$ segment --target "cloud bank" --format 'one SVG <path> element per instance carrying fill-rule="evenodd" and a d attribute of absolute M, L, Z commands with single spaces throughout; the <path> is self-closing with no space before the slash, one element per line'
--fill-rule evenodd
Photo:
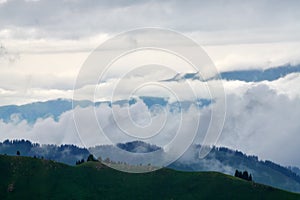
<path fill-rule="evenodd" d="M 249 83 L 237 81 L 229 81 L 225 83 L 225 87 L 227 95 L 227 110 L 226 119 L 222 133 L 217 143 L 218 146 L 226 146 L 234 149 L 238 149 L 248 154 L 258 155 L 262 159 L 269 159 L 284 165 L 293 165 L 300 166 L 300 161 L 297 156 L 299 144 L 299 134 L 300 126 L 298 122 L 300 115 L 300 90 L 296 93 L 288 90 L 293 85 L 299 81 L 300 74 L 293 74 L 272 82 L 267 81 L 256 83 Z M 22 138 L 28 139 L 35 142 L 60 144 L 65 143 L 70 143 L 78 145 L 83 145 L 77 133 L 73 118 L 73 111 L 67 111 L 61 115 L 58 121 L 55 121 L 51 118 L 37 120 L 35 124 L 31 125 L 24 121 L 19 121 L 17 115 L 12 117 L 12 121 L 9 123 L 0 122 L 1 136 L 0 140 Z M 170 141 L 177 129 L 182 119 L 187 120 L 189 124 L 193 124 L 198 115 L 200 118 L 200 129 L 194 143 L 202 143 L 207 125 L 211 117 L 210 106 L 199 109 L 192 107 L 185 111 L 182 116 L 177 112 L 168 113 L 168 119 L 159 135 L 144 141 L 162 146 Z M 116 116 L 112 116 L 111 109 L 108 105 L 103 104 L 95 109 L 95 113 L 101 122 L 102 131 L 108 134 L 113 143 L 137 140 L 125 134 L 117 125 L 114 121 Z M 165 116 L 165 111 L 158 109 L 150 109 L 142 102 L 138 102 L 131 106 L 130 115 L 132 120 L 138 125 L 143 127 L 151 122 L 155 130 L 161 123 Z M 98 144 L 110 144 L 111 142 L 105 137 L 99 135 L 99 125 L 89 118 L 91 111 L 94 112 L 92 107 L 82 108 L 76 107 L 79 113 L 81 124 L 81 128 L 87 135 L 80 136 L 88 139 L 84 141 L 86 145 L 92 146 Z M 127 111 L 121 106 L 117 106 L 118 120 L 124 120 L 123 128 L 128 122 L 128 118 L 122 118 Z M 186 131 L 192 131 L 192 126 L 186 129 Z M 151 117 L 159 119 L 150 121 Z M 131 131 L 130 126 L 124 128 Z M 217 100 L 214 104 L 218 104 Z"/>

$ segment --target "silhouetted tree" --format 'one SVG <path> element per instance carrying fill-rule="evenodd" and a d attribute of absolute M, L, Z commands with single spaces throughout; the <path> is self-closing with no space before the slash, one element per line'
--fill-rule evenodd
<path fill-rule="evenodd" d="M 252 175 L 250 173 L 249 180 L 250 181 L 252 181 Z"/>
<path fill-rule="evenodd" d="M 234 175 L 235 177 L 239 177 L 239 172 L 240 171 L 236 170 Z"/>
<path fill-rule="evenodd" d="M 87 162 L 92 161 L 98 161 L 97 158 L 96 160 L 92 154 L 90 154 L 87 159 Z"/>
<path fill-rule="evenodd" d="M 77 161 L 76 160 L 76 165 L 77 165 L 81 164 L 85 162 L 84 159 L 82 159 Z"/>
<path fill-rule="evenodd" d="M 252 181 L 252 175 L 250 174 L 246 171 L 243 172 L 241 171 L 236 170 L 234 176 L 248 181 Z"/>
<path fill-rule="evenodd" d="M 248 180 L 249 178 L 248 172 L 246 171 L 244 171 L 242 175 L 242 177 L 244 180 Z"/>
<path fill-rule="evenodd" d="M 20 152 L 19 149 L 16 153 L 17 156 L 20 156 Z"/>

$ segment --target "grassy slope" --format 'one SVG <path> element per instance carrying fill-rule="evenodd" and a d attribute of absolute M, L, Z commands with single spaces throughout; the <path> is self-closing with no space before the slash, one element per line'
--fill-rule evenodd
<path fill-rule="evenodd" d="M 219 173 L 211 172 L 180 172 L 168 169 L 164 169 L 150 173 L 142 174 L 131 174 L 119 172 L 103 166 L 99 163 L 86 163 L 79 166 L 73 167 L 62 164 L 44 160 L 22 157 L 0 156 L 0 199 L 300 199 L 300 195 L 294 194 L 258 184 L 252 183 Z M 14 189 L 13 192 L 7 192 L 9 184 L 13 184 Z"/>

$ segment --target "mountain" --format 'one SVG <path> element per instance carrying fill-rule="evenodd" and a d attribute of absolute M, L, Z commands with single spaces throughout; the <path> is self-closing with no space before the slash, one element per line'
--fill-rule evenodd
<path fill-rule="evenodd" d="M 203 159 L 201 159 L 197 156 L 201 145 L 192 145 L 180 158 L 168 167 L 176 170 L 187 171 L 214 171 L 224 173 L 229 175 L 233 175 L 236 169 L 242 171 L 246 170 L 253 175 L 253 181 L 286 190 L 300 193 L 300 176 L 288 168 L 281 166 L 270 161 L 264 161 L 260 160 L 255 156 L 247 156 L 241 152 L 228 149 L 224 147 L 213 147 L 210 153 Z M 89 150 L 72 145 L 63 145 L 59 146 L 53 145 L 46 145 L 32 144 L 31 142 L 22 140 L 20 141 L 7 141 L 0 143 L 0 154 L 15 155 L 17 151 L 20 151 L 23 156 L 37 157 L 60 162 L 70 165 L 75 165 L 76 161 L 87 158 L 90 152 L 100 155 L 103 159 L 108 158 L 113 161 L 125 162 L 134 165 L 141 163 L 130 159 L 115 152 L 117 148 L 111 145 L 103 145 L 90 148 Z M 127 142 L 129 143 L 117 144 L 120 148 L 127 151 L 136 153 L 158 151 L 164 153 L 162 149 L 155 145 L 149 144 L 139 141 Z"/>
<path fill-rule="evenodd" d="M 33 123 L 39 118 L 44 118 L 51 117 L 55 120 L 57 121 L 59 117 L 62 113 L 72 109 L 72 100 L 64 99 L 57 99 L 55 100 L 51 100 L 43 102 L 36 102 L 19 106 L 15 105 L 0 106 L 0 119 L 2 119 L 5 123 L 13 121 L 15 117 L 19 118 L 16 120 L 25 120 L 29 123 Z M 93 105 L 93 103 L 89 101 L 74 101 L 74 106 L 75 106 L 85 107 Z"/>
<path fill-rule="evenodd" d="M 300 176 L 300 169 L 297 167 L 293 166 L 289 166 L 288 169 L 290 170 L 299 176 Z"/>
<path fill-rule="evenodd" d="M 276 80 L 289 74 L 294 73 L 299 73 L 300 71 L 300 65 L 293 66 L 289 65 L 283 65 L 285 66 L 280 66 L 271 68 L 264 70 L 257 69 L 243 70 L 238 70 L 222 72 L 220 74 L 220 78 L 224 80 L 236 80 L 248 82 L 272 81 Z M 192 80 L 207 81 L 202 78 L 200 73 L 197 72 L 195 73 L 177 74 L 173 77 L 169 79 L 163 80 L 161 81 L 170 82 L 179 82 L 187 80 Z"/>
<path fill-rule="evenodd" d="M 196 72 L 197 73 L 190 73 L 182 74 L 178 73 L 173 77 L 169 79 L 163 80 L 161 81 L 166 82 L 171 82 L 175 81 L 178 82 L 186 80 L 199 80 L 203 81 L 202 80 L 200 73 Z"/>
<path fill-rule="evenodd" d="M 260 160 L 255 156 L 248 156 L 239 151 L 232 150 L 224 147 L 213 147 L 208 155 L 203 159 L 199 159 L 198 153 L 201 147 L 200 145 L 192 145 L 176 162 L 172 163 L 169 167 L 177 170 L 188 171 L 216 171 L 221 172 L 227 174 L 233 174 L 236 169 L 241 171 L 246 170 L 253 175 L 253 180 L 256 182 L 291 191 L 300 193 L 300 176 L 286 167 L 281 166 L 277 164 L 267 160 L 266 161 Z"/>
<path fill-rule="evenodd" d="M 266 81 L 273 81 L 292 73 L 299 73 L 300 71 L 300 65 L 295 66 L 287 65 L 286 66 L 282 66 L 271 68 L 264 70 L 240 70 L 234 71 L 224 72 L 220 74 L 222 78 L 222 79 L 231 80 L 238 80 L 248 82 L 255 82 Z"/>
<path fill-rule="evenodd" d="M 18 122 L 22 120 L 26 120 L 30 124 L 34 124 L 38 118 L 44 119 L 50 117 L 57 121 L 63 112 L 69 111 L 73 109 L 72 102 L 74 105 L 74 107 L 78 106 L 83 108 L 91 106 L 99 106 L 102 104 L 107 104 L 108 106 L 117 105 L 122 106 L 126 104 L 131 105 L 135 104 L 138 100 L 138 99 L 142 100 L 149 109 L 155 105 L 159 105 L 164 107 L 168 105 L 171 112 L 180 109 L 187 110 L 191 105 L 195 105 L 201 108 L 209 105 L 214 102 L 209 99 L 199 99 L 195 102 L 188 101 L 176 102 L 169 103 L 168 99 L 161 97 L 143 96 L 139 96 L 141 97 L 132 98 L 128 100 L 119 100 L 114 102 L 102 101 L 93 103 L 93 102 L 87 100 L 77 101 L 73 101 L 73 103 L 71 99 L 56 99 L 43 102 L 36 102 L 28 104 L 20 105 L 14 105 L 0 106 L 0 120 L 3 120 L 4 123 Z"/>
<path fill-rule="evenodd" d="M 233 200 L 238 199 L 283 199 L 290 200 L 299 199 L 300 195 L 284 191 L 267 186 L 247 181 L 234 177 L 215 172 L 181 172 L 169 169 L 162 169 L 154 172 L 141 174 L 132 174 L 120 172 L 106 167 L 102 164 L 98 162 L 88 162 L 74 167 L 51 161 L 18 156 L 0 156 L 0 199 L 104 199 L 229 199 Z"/>
<path fill-rule="evenodd" d="M 75 165 L 76 161 L 87 158 L 89 154 L 89 152 L 87 149 L 78 147 L 73 145 L 62 145 L 60 146 L 48 144 L 41 145 L 39 144 L 29 142 L 31 141 L 23 140 L 16 140 L 12 141 L 6 140 L 4 142 L 0 143 L 0 154 L 15 155 L 18 150 L 20 152 L 22 156 L 36 157 L 40 158 L 44 158 L 48 160 L 52 160 L 70 165 Z"/>
<path fill-rule="evenodd" d="M 155 145 L 150 144 L 140 141 L 133 141 L 131 142 L 123 143 L 119 143 L 118 142 L 117 147 L 120 147 L 119 148 L 129 152 L 136 153 L 147 153 L 157 151 L 162 149 L 162 148 Z"/>
<path fill-rule="evenodd" d="M 14 105 L 0 106 L 0 119 L 7 123 L 21 120 L 25 120 L 29 123 L 33 124 L 39 118 L 43 118 L 52 117 L 56 122 L 61 114 L 72 109 L 72 100 L 68 99 L 57 99 L 43 102 L 38 102 L 22 105 Z M 221 80 L 238 80 L 248 82 L 273 81 L 292 73 L 300 73 L 300 65 L 285 65 L 262 70 L 242 70 L 228 71 L 220 73 Z M 74 106 L 86 107 L 91 106 L 98 106 L 101 104 L 108 104 L 110 107 L 112 104 L 121 105 L 127 104 L 131 105 L 136 103 L 138 98 L 141 100 L 150 108 L 154 105 L 159 105 L 164 106 L 169 105 L 171 110 L 178 106 L 180 102 L 181 109 L 187 109 L 190 105 L 195 104 L 201 108 L 214 102 L 212 99 L 198 99 L 197 102 L 188 101 L 171 103 L 167 98 L 150 96 L 142 96 L 130 99 L 120 100 L 113 102 L 103 101 L 94 103 L 87 100 L 77 101 L 73 101 Z M 201 78 L 200 72 L 193 73 L 177 74 L 173 77 L 160 81 L 173 82 L 178 82 L 188 80 L 193 80 L 206 81 Z"/>

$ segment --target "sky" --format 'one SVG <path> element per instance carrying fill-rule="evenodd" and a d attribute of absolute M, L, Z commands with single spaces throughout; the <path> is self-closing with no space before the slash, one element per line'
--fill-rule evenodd
<path fill-rule="evenodd" d="M 204 48 L 213 61 L 219 71 L 225 71 L 239 69 L 260 68 L 264 69 L 289 63 L 298 64 L 300 60 L 300 28 L 298 7 L 299 1 L 253 1 L 249 2 L 233 1 L 189 1 L 185 2 L 179 1 L 91 1 L 78 1 L 74 0 L 62 1 L 32 1 L 2 0 L 0 4 L 0 75 L 1 85 L 0 90 L 3 97 L 0 101 L 0 105 L 15 104 L 22 104 L 34 101 L 51 99 L 58 96 L 71 98 L 73 85 L 80 68 L 91 52 L 99 45 L 106 40 L 121 32 L 142 27 L 160 27 L 177 31 L 191 38 Z"/>
<path fill-rule="evenodd" d="M 122 32 L 143 27 L 158 27 L 176 31 L 190 38 L 201 46 L 213 62 L 218 72 L 223 72 L 236 70 L 265 69 L 286 65 L 300 65 L 300 2 L 296 0 L 279 1 L 275 0 L 233 1 L 235 0 L 199 1 L 195 0 L 187 1 L 99 1 L 89 0 L 85 1 L 73 0 L 58 1 L 54 0 L 0 0 L 0 105 L 22 104 L 59 98 L 72 98 L 74 85 L 77 76 L 88 57 L 100 44 Z M 240 81 L 230 81 L 222 80 L 227 101 L 227 111 L 223 131 L 218 142 L 219 145 L 241 150 L 247 153 L 259 155 L 261 158 L 273 160 L 286 165 L 295 165 L 300 166 L 300 160 L 293 160 L 300 144 L 300 128 L 298 124 L 300 109 L 300 73 L 293 73 L 273 81 L 262 81 L 257 83 Z M 55 136 L 50 141 L 54 143 L 62 143 L 58 135 L 68 130 L 73 133 L 74 126 L 69 125 L 66 112 L 58 123 L 49 119 L 39 121 L 33 128 L 24 122 L 18 124 L 1 122 L 1 129 L 5 132 L 5 137 L 17 136 L 21 132 L 31 135 L 27 137 L 43 142 L 49 140 L 48 135 L 36 136 L 45 126 L 54 133 L 57 129 Z M 116 70 L 100 88 L 100 96 L 109 97 L 116 80 L 123 70 Z M 152 76 L 161 79 L 172 78 L 174 74 L 162 70 Z M 185 95 L 184 85 L 180 83 L 173 87 L 175 93 Z M 190 84 L 197 88 L 203 88 L 200 83 L 192 81 Z M 65 135 L 65 141 L 76 143 L 75 139 Z M 160 93 L 151 87 L 144 93 L 155 92 Z M 204 89 L 199 90 L 202 96 L 207 94 Z M 124 90 L 130 84 L 125 81 L 123 86 Z M 82 88 L 82 93 L 89 92 L 88 88 Z M 183 63 L 180 70 L 185 69 Z M 128 58 L 127 65 L 131 62 Z M 190 98 L 187 94 L 185 98 Z"/>

